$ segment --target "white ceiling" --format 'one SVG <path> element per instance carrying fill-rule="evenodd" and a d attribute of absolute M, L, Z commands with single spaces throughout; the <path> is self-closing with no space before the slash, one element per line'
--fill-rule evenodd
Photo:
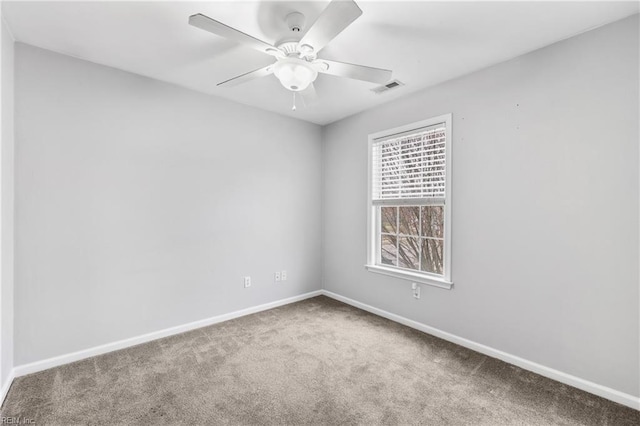
<path fill-rule="evenodd" d="M 638 12 L 638 2 L 413 2 L 360 0 L 361 16 L 319 53 L 318 57 L 394 70 L 392 75 L 407 85 L 377 96 L 371 90 L 375 84 L 323 75 L 316 82 L 318 99 L 314 104 L 291 111 L 292 96 L 272 75 L 236 87 L 218 88 L 215 83 L 270 64 L 274 58 L 188 25 L 188 16 L 202 13 L 270 43 L 276 43 L 288 30 L 282 18 L 291 11 L 301 11 L 312 23 L 329 1 L 245 2 L 117 2 L 103 1 L 81 2 L 3 2 L 3 13 L 17 41 L 40 47 L 172 83 L 195 90 L 320 124 L 326 124 L 396 98 L 514 57 Z"/>

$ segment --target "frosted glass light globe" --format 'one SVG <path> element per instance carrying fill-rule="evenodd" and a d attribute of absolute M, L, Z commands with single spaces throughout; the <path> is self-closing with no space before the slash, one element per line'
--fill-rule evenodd
<path fill-rule="evenodd" d="M 280 59 L 274 66 L 274 73 L 284 87 L 289 90 L 294 91 L 301 91 L 306 89 L 317 77 L 317 71 L 305 60 L 294 58 Z"/>

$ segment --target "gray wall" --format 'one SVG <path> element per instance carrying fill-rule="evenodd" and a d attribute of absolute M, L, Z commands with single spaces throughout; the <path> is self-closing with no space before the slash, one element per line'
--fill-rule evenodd
<path fill-rule="evenodd" d="M 135 75 L 17 43 L 16 50 L 16 291 L 15 296 L 16 366 L 316 290 L 321 288 L 321 203 L 321 132 L 318 126 L 250 108 Z M 287 269 L 288 281 L 274 284 L 273 272 Z M 252 276 L 252 288 L 243 289 L 243 275 Z"/>
<path fill-rule="evenodd" d="M 635 16 L 349 118 L 326 127 L 323 132 L 324 198 L 324 288 L 342 295 L 541 364 L 636 396 L 640 395 L 639 351 L 638 144 L 638 15 Z M 450 112 L 453 116 L 453 179 L 453 240 L 452 277 L 456 287 L 450 291 L 424 286 L 421 300 L 411 298 L 410 282 L 366 272 L 367 134 Z"/>
<path fill-rule="evenodd" d="M 14 283 L 14 182 L 14 140 L 13 136 L 14 124 L 14 41 L 3 19 L 0 19 L 1 43 L 1 122 L 0 165 L 0 193 L 2 194 L 0 206 L 0 368 L 0 388 L 5 385 L 6 381 L 13 366 L 13 329 L 14 323 L 13 319 L 14 307 L 13 299 Z"/>

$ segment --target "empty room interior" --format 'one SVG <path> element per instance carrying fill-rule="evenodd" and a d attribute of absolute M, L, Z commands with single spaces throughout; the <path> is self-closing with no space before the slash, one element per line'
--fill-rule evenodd
<path fill-rule="evenodd" d="M 640 425 L 640 266 L 639 1 L 251 1 L 1 1 L 0 285 L 0 424 L 67 425 Z"/>

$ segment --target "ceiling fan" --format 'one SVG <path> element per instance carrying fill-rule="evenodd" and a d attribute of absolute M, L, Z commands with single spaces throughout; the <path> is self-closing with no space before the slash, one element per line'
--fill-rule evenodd
<path fill-rule="evenodd" d="M 220 86 L 232 86 L 274 73 L 284 87 L 294 93 L 294 111 L 295 109 L 295 93 L 299 92 L 308 102 L 316 97 L 315 89 L 313 85 L 318 73 L 322 73 L 381 84 L 386 83 L 391 77 L 392 71 L 388 70 L 321 59 L 316 56 L 328 43 L 361 15 L 362 11 L 353 0 L 332 0 L 312 25 L 304 31 L 305 16 L 298 12 L 292 12 L 284 18 L 291 32 L 274 45 L 262 41 L 202 14 L 190 15 L 189 24 L 222 37 L 229 39 L 275 57 L 276 61 L 270 65 L 235 77 L 217 84 Z"/>

